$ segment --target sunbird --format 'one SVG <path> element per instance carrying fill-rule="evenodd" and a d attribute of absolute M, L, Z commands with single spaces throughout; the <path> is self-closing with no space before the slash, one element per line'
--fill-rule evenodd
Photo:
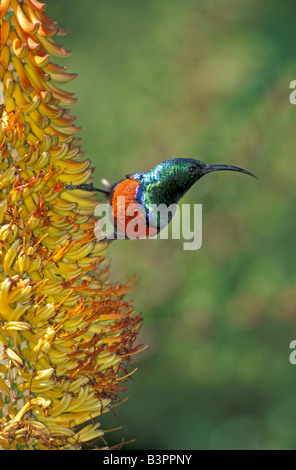
<path fill-rule="evenodd" d="M 95 187 L 92 183 L 86 183 L 75 186 L 71 184 L 66 187 L 71 190 L 76 189 L 87 191 L 96 191 L 104 193 L 113 211 L 115 229 L 125 230 L 128 224 L 135 216 L 134 212 L 129 212 L 129 207 L 140 206 L 143 210 L 137 213 L 138 226 L 138 238 L 156 234 L 170 222 L 174 214 L 174 209 L 169 213 L 165 223 L 161 218 L 159 211 L 155 211 L 155 206 L 164 205 L 167 207 L 177 205 L 180 200 L 191 187 L 195 183 L 206 174 L 216 171 L 220 171 L 224 170 L 240 172 L 256 178 L 256 176 L 244 169 L 230 165 L 210 164 L 191 158 L 174 158 L 159 164 L 149 171 L 127 174 L 125 178 L 112 185 L 103 180 L 104 189 Z"/>

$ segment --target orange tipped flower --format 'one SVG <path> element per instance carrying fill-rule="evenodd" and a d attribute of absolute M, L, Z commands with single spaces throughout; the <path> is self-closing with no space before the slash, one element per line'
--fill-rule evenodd
<path fill-rule="evenodd" d="M 55 42 L 52 36 L 65 34 L 45 13 L 45 4 L 35 0 L 0 0 L 1 39 L 0 70 L 0 448 L 61 449 L 80 448 L 83 443 L 101 437 L 103 433 L 96 418 L 111 408 L 131 372 L 128 368 L 131 354 L 138 350 L 134 345 L 141 321 L 140 316 L 134 314 L 131 304 L 122 298 L 130 284 L 112 286 L 108 280 L 108 269 L 102 255 L 107 243 L 98 241 L 94 235 L 95 220 L 93 214 L 97 202 L 90 193 L 66 190 L 66 184 L 78 185 L 91 179 L 90 160 L 84 158 L 76 134 L 78 130 L 67 108 L 76 101 L 72 93 L 60 89 L 58 85 L 72 80 L 76 75 L 66 72 L 64 67 L 52 63 L 52 56 L 68 56 L 69 52 Z"/>

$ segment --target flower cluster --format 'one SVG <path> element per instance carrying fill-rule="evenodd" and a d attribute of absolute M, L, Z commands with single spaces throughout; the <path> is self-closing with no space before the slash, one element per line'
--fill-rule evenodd
<path fill-rule="evenodd" d="M 69 191 L 66 186 L 70 183 L 78 185 L 92 179 L 91 161 L 84 156 L 76 134 L 79 128 L 74 125 L 75 117 L 70 114 L 69 108 L 75 101 L 73 94 L 60 88 L 61 84 L 69 82 L 76 74 L 66 73 L 66 68 L 52 62 L 52 56 L 65 57 L 71 54 L 54 40 L 52 36 L 66 34 L 45 13 L 45 4 L 35 0 L 1 0 L 0 7 L 1 48 L 0 55 L 0 448 L 62 449 L 79 448 L 86 442 L 98 438 L 104 434 L 95 418 L 110 409 L 133 369 L 129 367 L 131 355 L 139 349 L 134 344 L 142 318 L 134 313 L 131 303 L 123 297 L 133 283 L 111 285 L 109 281 L 109 268 L 103 255 L 107 243 L 94 237 L 95 219 L 92 214 L 98 202 L 90 193 L 79 190 Z"/>

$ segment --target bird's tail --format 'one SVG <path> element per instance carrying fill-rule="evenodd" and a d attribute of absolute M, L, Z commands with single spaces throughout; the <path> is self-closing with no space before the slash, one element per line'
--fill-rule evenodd
<path fill-rule="evenodd" d="M 69 183 L 71 184 L 67 186 L 67 189 L 71 190 L 78 189 L 85 191 L 96 192 L 101 192 L 109 195 L 110 194 L 110 190 L 98 188 L 94 187 L 93 183 L 85 183 L 78 185 L 72 185 L 72 183 Z"/>

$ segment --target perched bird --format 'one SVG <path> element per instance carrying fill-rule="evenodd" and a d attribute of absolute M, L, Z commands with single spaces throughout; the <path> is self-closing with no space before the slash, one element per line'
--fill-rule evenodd
<path fill-rule="evenodd" d="M 106 194 L 107 199 L 113 210 L 115 231 L 119 230 L 124 232 L 129 222 L 135 218 L 135 212 L 128 210 L 131 206 L 135 207 L 139 206 L 137 217 L 138 227 L 137 238 L 153 235 L 157 233 L 169 223 L 173 216 L 175 211 L 172 205 L 176 205 L 193 184 L 205 175 L 211 172 L 224 170 L 241 172 L 256 178 L 253 174 L 241 168 L 235 166 L 214 164 L 210 164 L 197 160 L 189 158 L 174 158 L 161 163 L 149 171 L 144 173 L 140 172 L 126 175 L 126 179 L 123 179 L 111 186 L 105 180 L 104 189 L 94 187 L 92 183 L 86 183 L 75 186 L 71 185 L 66 188 L 71 189 L 79 189 L 87 191 L 98 191 Z M 162 220 L 161 215 L 156 209 L 161 203 L 167 207 L 172 206 L 172 210 L 168 214 L 166 221 Z"/>

